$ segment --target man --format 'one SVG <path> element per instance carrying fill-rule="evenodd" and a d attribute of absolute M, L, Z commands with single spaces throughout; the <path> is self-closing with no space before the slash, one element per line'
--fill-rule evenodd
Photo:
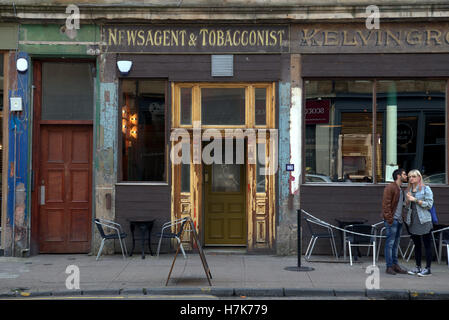
<path fill-rule="evenodd" d="M 398 247 L 400 240 L 401 231 L 403 222 L 402 211 L 404 203 L 404 194 L 401 185 L 403 182 L 407 182 L 407 175 L 405 169 L 396 169 L 393 173 L 393 177 L 394 181 L 385 187 L 383 195 L 382 206 L 382 214 L 386 230 L 385 252 L 386 268 L 386 273 L 389 274 L 394 275 L 398 273 L 406 275 L 407 271 L 402 269 L 398 264 Z"/>

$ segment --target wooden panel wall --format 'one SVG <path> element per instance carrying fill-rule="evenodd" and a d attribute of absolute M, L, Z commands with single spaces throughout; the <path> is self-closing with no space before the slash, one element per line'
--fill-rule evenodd
<path fill-rule="evenodd" d="M 132 78 L 132 77 L 167 78 L 171 81 L 216 81 L 225 82 L 248 81 L 278 81 L 280 78 L 281 67 L 280 69 L 281 55 L 277 54 L 265 55 L 234 55 L 234 77 L 211 77 L 211 55 L 119 55 L 118 59 L 129 60 L 133 61 L 132 69 L 127 77 Z"/>
<path fill-rule="evenodd" d="M 158 240 L 155 233 L 160 232 L 162 224 L 171 220 L 170 201 L 171 189 L 169 185 L 116 185 L 116 198 L 115 207 L 116 217 L 115 221 L 121 224 L 128 236 L 126 242 L 129 251 L 132 247 L 132 239 L 128 220 L 137 219 L 156 219 L 152 231 L 152 249 L 154 254 L 156 254 Z M 136 241 L 135 253 L 141 252 L 140 242 Z M 168 240 L 163 241 L 164 248 L 168 245 Z M 136 237 L 140 237 L 140 232 L 136 229 Z M 148 252 L 147 244 L 145 251 Z"/>
<path fill-rule="evenodd" d="M 352 185 L 302 185 L 300 188 L 300 205 L 302 209 L 315 216 L 333 225 L 337 225 L 335 219 L 336 217 L 367 218 L 370 225 L 382 221 L 380 217 L 383 192 L 385 184 L 373 185 L 361 185 L 353 186 Z M 449 224 L 449 206 L 448 187 L 440 186 L 431 186 L 433 193 L 440 224 Z M 313 254 L 332 254 L 329 241 L 325 239 L 317 241 Z M 304 253 L 310 240 L 310 234 L 305 223 L 302 223 L 303 234 L 302 237 L 302 251 Z M 337 230 L 334 234 L 337 236 L 337 248 L 340 253 L 340 234 Z M 383 243 L 380 254 L 383 255 Z M 402 245 L 406 244 L 405 240 Z"/>
<path fill-rule="evenodd" d="M 347 54 L 343 55 L 333 54 L 327 54 L 305 55 L 302 55 L 302 77 L 324 77 L 328 78 L 335 77 L 430 77 L 449 77 L 449 54 Z"/>

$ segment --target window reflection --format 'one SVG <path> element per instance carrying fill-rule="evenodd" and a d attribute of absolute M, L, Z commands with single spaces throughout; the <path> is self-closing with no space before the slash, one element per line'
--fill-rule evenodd
<path fill-rule="evenodd" d="M 165 154 L 165 81 L 135 80 L 123 80 L 121 85 L 122 105 L 121 109 L 122 121 L 122 181 L 166 181 Z"/>
<path fill-rule="evenodd" d="M 374 173 L 377 182 L 391 181 L 391 174 L 398 166 L 406 170 L 419 169 L 423 174 L 425 183 L 446 183 L 446 140 L 445 135 L 446 129 L 445 100 L 446 80 L 411 80 L 376 80 L 376 123 L 373 129 L 372 93 L 374 82 L 359 80 L 327 80 L 305 81 L 306 101 L 305 111 L 306 135 L 306 182 L 374 182 Z"/>
<path fill-rule="evenodd" d="M 418 169 L 422 172 L 424 179 L 431 176 L 427 183 L 444 183 L 445 163 L 445 95 L 446 81 L 430 80 L 397 80 L 395 81 L 379 81 L 377 88 L 377 98 L 378 110 L 383 126 L 383 130 L 379 132 L 380 139 L 378 139 L 382 154 L 382 165 L 378 173 L 378 181 L 390 181 L 391 171 L 398 167 L 404 168 L 405 170 Z"/>
<path fill-rule="evenodd" d="M 371 151 L 372 145 L 372 81 L 318 80 L 320 81 L 306 81 L 306 120 L 306 182 L 319 182 L 323 183 L 334 182 L 371 182 L 373 174 L 372 169 L 373 160 Z"/>

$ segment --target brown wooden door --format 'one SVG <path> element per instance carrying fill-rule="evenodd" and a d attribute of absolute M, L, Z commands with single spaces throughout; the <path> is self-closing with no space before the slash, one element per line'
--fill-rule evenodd
<path fill-rule="evenodd" d="M 92 125 L 42 125 L 40 135 L 41 140 L 40 147 L 40 167 L 37 185 L 39 189 L 39 252 L 44 253 L 86 253 L 90 251 L 91 229 L 91 212 L 92 202 L 91 187 L 92 165 Z"/>

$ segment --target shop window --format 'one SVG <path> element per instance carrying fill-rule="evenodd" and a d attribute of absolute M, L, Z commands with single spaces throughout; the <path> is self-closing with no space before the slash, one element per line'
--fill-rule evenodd
<path fill-rule="evenodd" d="M 262 169 L 264 166 L 266 162 L 265 158 L 266 156 L 266 144 L 264 143 L 259 143 L 256 145 L 257 149 L 257 155 L 256 176 L 256 182 L 257 186 L 256 191 L 262 193 L 266 192 L 266 187 L 265 189 L 266 181 L 266 175 L 262 173 Z"/>
<path fill-rule="evenodd" d="M 165 81 L 139 80 L 127 80 L 121 81 L 121 97 L 122 105 L 121 112 L 122 116 L 121 123 L 122 128 L 121 132 L 122 140 L 122 181 L 129 181 L 166 182 L 166 176 L 165 115 Z"/>
<path fill-rule="evenodd" d="M 180 113 L 181 125 L 191 125 L 192 123 L 192 88 L 180 88 Z"/>
<path fill-rule="evenodd" d="M 445 183 L 445 161 L 446 157 L 445 120 L 445 99 L 446 81 L 432 80 L 396 80 L 394 81 L 378 81 L 377 90 L 377 108 L 383 129 L 378 132 L 379 138 L 376 142 L 380 144 L 382 165 L 378 173 L 377 181 L 390 181 L 392 171 L 397 167 L 403 168 L 407 171 L 414 169 L 420 170 L 426 183 Z"/>
<path fill-rule="evenodd" d="M 398 167 L 406 170 L 417 169 L 421 171 L 426 183 L 446 183 L 446 121 L 445 102 L 446 80 L 409 80 L 379 80 L 375 81 L 357 80 L 323 80 L 305 81 L 306 100 L 305 113 L 306 128 L 305 132 L 306 152 L 305 158 L 307 183 L 352 182 L 390 182 L 392 173 Z M 376 103 L 376 121 L 374 126 L 372 104 Z M 371 96 L 376 88 L 376 97 Z"/>
<path fill-rule="evenodd" d="M 42 67 L 42 81 L 46 84 L 42 89 L 42 120 L 93 120 L 93 109 L 94 102 L 93 98 L 94 78 L 95 76 L 92 63 L 43 62 Z"/>
<path fill-rule="evenodd" d="M 258 125 L 262 125 L 262 126 L 266 125 L 266 116 L 267 94 L 267 89 L 265 88 L 255 88 L 255 124 Z"/>
<path fill-rule="evenodd" d="M 4 54 L 0 53 L 0 211 L 1 213 L 2 203 L 2 183 L 3 159 L 3 123 L 4 117 L 3 119 L 4 113 L 3 101 L 4 97 L 4 78 L 3 55 Z M 1 214 L 0 217 L 0 228 L 1 226 Z M 0 241 L 1 243 L 1 238 Z"/>
<path fill-rule="evenodd" d="M 318 182 L 322 183 L 335 182 L 371 182 L 373 178 L 372 123 L 372 81 L 321 80 L 319 81 L 305 81 L 306 99 L 305 117 L 306 129 L 305 145 L 306 157 L 306 182 Z"/>
<path fill-rule="evenodd" d="M 201 88 L 201 121 L 203 125 L 245 125 L 245 88 Z"/>

